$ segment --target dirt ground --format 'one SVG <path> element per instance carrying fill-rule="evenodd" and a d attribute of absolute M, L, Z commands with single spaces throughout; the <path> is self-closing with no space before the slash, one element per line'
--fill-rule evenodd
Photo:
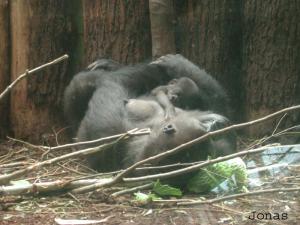
<path fill-rule="evenodd" d="M 125 203 L 109 204 L 94 200 L 90 200 L 82 196 L 78 196 L 76 200 L 69 197 L 41 197 L 12 199 L 9 201 L 1 198 L 0 225 L 29 224 L 44 225 L 57 224 L 54 218 L 85 220 L 89 219 L 94 220 L 104 220 L 100 224 L 110 224 L 108 225 L 125 224 L 159 225 L 168 224 L 176 225 L 195 224 L 250 224 L 283 224 L 294 225 L 299 224 L 300 214 L 299 196 L 288 196 L 282 195 L 276 196 L 276 202 L 273 195 L 257 198 L 243 199 L 243 201 L 228 201 L 225 203 L 215 204 L 214 206 L 208 205 L 180 208 L 174 206 L 150 205 L 142 207 L 136 207 Z M 252 211 L 280 213 L 288 212 L 288 218 L 279 220 L 251 220 L 247 218 Z M 290 198 L 295 200 L 289 200 Z"/>
<path fill-rule="evenodd" d="M 112 199 L 105 191 L 97 191 L 92 193 L 75 195 L 54 193 L 55 194 L 29 196 L 25 195 L 20 196 L 10 195 L 0 195 L 0 225 L 40 225 L 59 224 L 59 219 L 72 220 L 81 220 L 81 222 L 89 220 L 99 220 L 98 224 L 102 224 L 115 225 L 120 224 L 125 225 L 130 224 L 154 225 L 172 224 L 170 225 L 225 224 L 289 224 L 287 225 L 299 224 L 300 218 L 300 192 L 283 192 L 251 196 L 210 204 L 180 207 L 171 201 L 164 203 L 151 202 L 143 205 L 137 205 L 133 200 L 133 196 L 129 194 Z M 61 152 L 51 153 L 21 145 L 11 141 L 0 144 L 0 174 L 8 173 L 24 167 L 24 165 L 9 167 L 8 164 L 19 162 L 28 162 L 33 163 L 44 159 L 54 157 L 63 153 Z M 65 179 L 69 177 L 79 177 L 90 172 L 87 168 L 80 166 L 80 160 L 70 160 L 61 164 L 57 164 L 48 166 L 32 173 L 29 173 L 21 179 L 25 179 L 31 182 L 52 181 L 59 179 Z M 287 178 L 280 181 L 284 187 L 291 183 L 298 183 L 299 187 L 300 178 L 298 172 L 292 180 Z M 212 198 L 216 196 L 196 196 L 186 195 L 182 198 L 197 198 L 201 197 Z M 254 211 L 259 214 L 255 220 L 250 219 Z M 75 222 L 70 220 L 68 224 L 79 224 L 79 221 Z M 272 182 L 269 187 L 273 187 Z"/>
<path fill-rule="evenodd" d="M 156 224 L 217 224 L 217 219 L 223 217 L 220 215 L 226 216 L 222 210 L 212 209 L 211 207 L 193 208 L 155 208 L 149 206 L 145 208 L 135 207 L 129 205 L 115 204 L 106 204 L 94 202 L 82 201 L 79 203 L 68 198 L 43 198 L 45 199 L 31 200 L 26 209 L 22 209 L 16 206 L 6 211 L 2 211 L 0 215 L 3 217 L 1 224 L 49 224 L 56 224 L 54 220 L 56 218 L 73 219 L 85 219 L 104 220 L 105 222 L 99 224 L 109 224 L 113 225 L 118 224 L 141 224 L 145 225 Z M 16 208 L 20 210 L 16 212 Z"/>

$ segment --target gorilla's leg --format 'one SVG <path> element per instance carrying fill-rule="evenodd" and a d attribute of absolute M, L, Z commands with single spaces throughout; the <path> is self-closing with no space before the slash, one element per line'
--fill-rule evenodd
<path fill-rule="evenodd" d="M 101 85 L 95 92 L 89 103 L 88 108 L 78 130 L 77 135 L 78 141 L 94 140 L 98 138 L 105 137 L 125 132 L 128 130 L 132 129 L 126 119 L 124 104 L 122 99 L 127 97 L 127 92 L 123 87 L 113 82 L 107 80 L 101 84 Z M 103 151 L 87 156 L 89 165 L 94 169 L 101 171 L 110 171 L 122 168 L 121 162 L 124 156 L 123 153 L 124 149 L 121 142 L 112 147 Z"/>

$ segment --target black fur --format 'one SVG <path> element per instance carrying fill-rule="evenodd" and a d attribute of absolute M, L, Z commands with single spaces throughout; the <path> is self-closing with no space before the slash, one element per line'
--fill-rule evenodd
<path fill-rule="evenodd" d="M 164 70 L 165 73 L 171 75 L 175 78 L 185 77 L 189 78 L 197 84 L 199 92 L 192 96 L 188 96 L 188 98 L 184 98 L 184 101 L 179 102 L 178 106 L 175 102 L 175 106 L 185 109 L 209 110 L 226 116 L 230 116 L 230 112 L 229 101 L 228 97 L 225 91 L 222 87 L 213 77 L 206 73 L 206 71 L 200 68 L 182 56 L 177 54 L 178 55 L 168 55 L 161 57 L 157 60 L 152 63 L 157 65 Z"/>
<path fill-rule="evenodd" d="M 131 164 L 143 158 L 176 146 L 217 128 L 216 124 L 227 125 L 229 120 L 215 113 L 228 114 L 228 100 L 225 92 L 215 79 L 180 55 L 167 55 L 149 64 L 143 64 L 131 66 L 115 66 L 104 68 L 95 64 L 90 67 L 94 71 L 84 71 L 75 76 L 65 91 L 65 114 L 73 126 L 78 129 L 77 135 L 78 141 L 89 140 L 121 133 L 136 127 L 141 128 L 148 127 L 152 128 L 151 135 L 134 138 L 127 143 L 121 143 L 113 149 L 90 156 L 89 161 L 92 167 L 101 171 L 117 169 Z M 183 77 L 191 79 L 198 87 L 198 91 L 187 98 L 178 105 L 174 102 L 177 112 L 174 117 L 165 119 L 164 110 L 154 98 L 145 104 L 154 104 L 154 109 L 158 114 L 141 111 L 140 115 L 148 118 L 138 118 L 134 108 L 130 110 L 123 100 L 132 99 L 143 101 L 145 96 L 149 96 L 156 87 L 167 85 L 172 79 L 179 79 Z M 190 151 L 196 154 L 189 159 L 202 159 L 216 151 L 218 155 L 234 151 L 235 143 L 232 137 L 223 136 L 217 140 L 211 140 L 200 146 L 196 146 Z M 217 145 L 224 145 L 228 147 L 219 149 Z M 214 112 L 202 112 L 198 110 L 209 110 Z M 186 109 L 195 109 L 198 111 L 186 111 Z M 175 126 L 175 132 L 171 131 Z"/>
<path fill-rule="evenodd" d="M 85 115 L 85 113 L 88 107 L 88 103 L 96 89 L 97 85 L 98 78 L 100 78 L 104 75 L 109 71 L 115 71 L 123 66 L 113 60 L 107 59 L 99 59 L 88 66 L 86 70 L 77 74 L 72 80 L 66 89 L 64 95 L 64 109 L 65 117 L 67 121 L 72 127 L 73 132 L 74 134 L 77 130 L 80 122 Z"/>

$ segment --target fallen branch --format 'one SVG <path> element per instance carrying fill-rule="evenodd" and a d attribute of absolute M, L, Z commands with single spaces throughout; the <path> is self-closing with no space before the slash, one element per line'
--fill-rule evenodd
<path fill-rule="evenodd" d="M 34 194 L 47 193 L 55 191 L 61 191 L 68 190 L 95 183 L 96 182 L 108 182 L 106 181 L 112 178 L 104 178 L 102 179 L 94 179 L 78 180 L 74 181 L 70 180 L 60 180 L 48 182 L 33 183 L 23 184 L 18 184 L 6 186 L 0 186 L 0 196 L 3 195 L 15 195 L 30 194 Z"/>
<path fill-rule="evenodd" d="M 127 133 L 116 140 L 112 142 L 95 147 L 81 150 L 67 154 L 54 158 L 40 162 L 31 165 L 23 169 L 14 172 L 9 174 L 5 174 L 0 176 L 0 184 L 6 184 L 11 180 L 17 178 L 21 176 L 37 169 L 43 166 L 50 165 L 50 164 L 59 162 L 63 160 L 79 156 L 85 156 L 85 155 L 97 152 L 102 151 L 105 149 L 109 148 L 114 145 L 118 142 L 127 137 L 128 137 L 128 133 Z"/>
<path fill-rule="evenodd" d="M 149 134 L 150 134 L 150 129 L 148 128 L 138 130 L 137 128 L 134 129 L 125 133 L 123 133 L 111 136 L 93 140 L 89 141 L 79 142 L 62 145 L 53 147 L 43 146 L 45 149 L 53 151 L 56 150 L 61 150 L 74 147 L 80 147 L 93 144 L 93 145 L 105 143 L 116 139 L 121 137 L 125 135 L 127 135 L 127 137 L 144 135 Z"/>
<path fill-rule="evenodd" d="M 138 136 L 143 135 L 150 134 L 150 129 L 148 128 L 137 130 L 139 129 L 135 128 L 125 133 L 123 133 L 106 137 L 93 140 L 89 141 L 79 142 L 56 146 L 52 147 L 40 145 L 34 145 L 25 141 L 9 137 L 7 138 L 9 139 L 23 144 L 31 148 L 36 149 L 42 149 L 51 151 L 60 150 L 66 149 L 74 147 L 81 147 L 87 145 L 93 145 L 105 143 L 111 141 L 112 141 L 125 135 L 125 134 L 129 136 L 128 137 L 134 136 Z"/>
<path fill-rule="evenodd" d="M 255 191 L 244 193 L 236 194 L 222 197 L 209 200 L 207 200 L 201 201 L 203 200 L 198 201 L 186 202 L 180 202 L 176 204 L 179 206 L 196 205 L 201 204 L 210 204 L 219 202 L 231 199 L 234 199 L 246 196 L 250 196 L 255 195 L 267 193 L 282 192 L 291 192 L 300 191 L 300 187 L 296 187 L 292 188 L 282 188 L 268 189 Z"/>
<path fill-rule="evenodd" d="M 209 160 L 205 162 L 182 169 L 166 173 L 151 175 L 142 177 L 132 178 L 123 178 L 126 176 L 139 166 L 153 161 L 159 159 L 163 158 L 176 153 L 181 150 L 186 148 L 194 144 L 201 142 L 214 135 L 216 135 L 232 130 L 240 128 L 251 125 L 255 123 L 261 122 L 287 111 L 298 109 L 300 108 L 300 106 L 293 106 L 295 107 L 290 107 L 254 121 L 249 122 L 230 126 L 216 131 L 210 132 L 198 138 L 177 147 L 168 151 L 162 153 L 148 158 L 138 162 L 133 165 L 125 170 L 121 172 L 113 179 L 103 183 L 97 183 L 83 187 L 72 190 L 72 193 L 82 193 L 91 191 L 102 187 L 106 187 L 111 186 L 119 182 L 134 182 L 142 180 L 151 180 L 159 178 L 164 178 L 190 172 L 211 164 L 247 154 L 251 154 L 263 151 L 265 150 L 265 148 L 259 149 L 249 150 L 218 158 L 213 160 Z M 102 145 L 98 147 L 83 150 L 72 153 L 38 163 L 30 166 L 22 170 L 6 175 L 0 176 L 0 184 L 6 183 L 15 178 L 25 174 L 28 172 L 38 168 L 42 166 L 73 157 L 75 156 L 89 154 L 96 151 L 100 151 L 101 149 L 112 145 L 116 143 L 114 142 L 107 145 Z M 126 136 L 128 137 L 128 133 Z"/>
<path fill-rule="evenodd" d="M 265 151 L 268 147 L 264 147 L 256 149 L 248 150 L 247 150 L 232 154 L 214 159 L 210 159 L 198 164 L 190 166 L 180 169 L 164 173 L 162 173 L 150 175 L 138 177 L 127 178 L 123 178 L 124 183 L 125 182 L 136 182 L 143 181 L 160 179 L 164 179 L 180 175 L 194 171 L 198 170 L 201 168 L 206 167 L 209 165 L 228 160 L 234 158 L 257 153 Z"/>
<path fill-rule="evenodd" d="M 51 65 L 53 65 L 65 60 L 66 59 L 67 59 L 70 57 L 66 54 L 54 60 L 40 66 L 30 70 L 27 69 L 26 72 L 18 76 L 18 78 L 11 83 L 0 95 L 0 101 L 6 96 L 15 85 L 23 79 L 30 75 L 31 74 L 39 71 Z"/>
<path fill-rule="evenodd" d="M 270 119 L 287 112 L 295 110 L 300 109 L 300 105 L 289 107 L 255 120 L 243 123 L 232 125 L 215 131 L 209 132 L 202 136 L 188 142 L 180 145 L 172 149 L 156 155 L 145 159 L 138 162 L 129 167 L 116 176 L 113 180 L 104 184 L 95 184 L 88 186 L 76 189 L 71 192 L 76 193 L 83 193 L 91 191 L 96 189 L 113 185 L 119 182 L 125 181 L 124 177 L 129 174 L 138 167 L 144 164 L 153 162 L 154 161 L 160 160 L 166 157 L 177 153 L 184 149 L 186 149 L 196 144 L 204 141 L 214 136 L 230 131 L 239 129 L 259 123 L 263 122 Z M 209 165 L 211 160 L 206 162 L 199 165 L 189 167 L 184 169 L 174 171 L 163 175 L 161 174 L 147 176 L 143 177 L 143 180 L 147 179 L 151 180 L 154 179 L 161 178 L 161 176 L 166 177 L 178 175 L 182 173 L 182 172 L 186 173 L 200 168 Z M 251 153 L 265 151 L 261 149 L 259 150 L 250 150 L 237 153 L 220 158 L 214 160 L 214 163 L 222 161 Z M 126 182 L 136 181 L 142 178 L 126 178 Z"/>
<path fill-rule="evenodd" d="M 153 182 L 151 183 L 147 183 L 149 184 L 142 185 L 127 189 L 116 192 L 110 195 L 113 197 L 115 197 L 125 194 L 127 194 L 135 192 L 142 190 L 148 189 L 153 187 Z"/>
<path fill-rule="evenodd" d="M 266 150 L 269 147 L 262 147 L 262 148 L 250 150 L 246 150 L 241 152 L 236 153 L 210 160 L 202 161 L 204 162 L 194 165 L 181 169 L 176 170 L 169 172 L 150 175 L 145 176 L 128 178 L 124 178 L 122 174 L 127 174 L 126 171 L 130 170 L 132 167 L 136 165 L 136 164 L 141 165 L 144 160 L 138 162 L 132 166 L 123 171 L 112 180 L 106 183 L 97 184 L 97 183 L 76 189 L 72 190 L 72 193 L 84 193 L 88 192 L 93 191 L 99 188 L 108 187 L 113 185 L 119 182 L 137 182 L 150 180 L 163 179 L 191 172 L 215 163 L 225 161 L 232 158 L 243 156 L 248 154 L 252 154 L 261 152 Z M 152 157 L 145 159 L 147 160 L 151 158 L 153 158 Z"/>
<path fill-rule="evenodd" d="M 154 170 L 156 171 L 168 169 L 177 168 L 187 167 L 189 166 L 198 164 L 204 162 L 203 160 L 201 161 L 194 162 L 188 163 L 178 163 L 165 165 L 155 166 L 145 166 L 136 168 L 136 171 L 149 171 Z"/>
<path fill-rule="evenodd" d="M 0 168 L 9 168 L 13 167 L 13 168 L 21 166 L 25 166 L 31 163 L 24 161 L 20 161 L 22 162 L 15 162 L 11 163 L 3 164 L 0 165 Z"/>
<path fill-rule="evenodd" d="M 288 132 L 290 131 L 297 128 L 300 128 L 300 125 L 297 125 L 287 128 L 276 133 L 275 132 L 278 128 L 277 129 L 278 124 L 275 129 L 270 136 L 265 137 L 255 142 L 255 143 L 248 146 L 247 149 L 250 149 L 255 148 L 270 140 L 275 137 L 275 138 L 281 136 L 288 134 L 299 134 L 299 132 Z"/>

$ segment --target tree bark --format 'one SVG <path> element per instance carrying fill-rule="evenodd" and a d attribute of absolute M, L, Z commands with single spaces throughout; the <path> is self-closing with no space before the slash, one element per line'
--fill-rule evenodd
<path fill-rule="evenodd" d="M 175 43 L 174 28 L 174 17 L 173 0 L 149 0 L 150 17 L 151 23 L 152 48 L 152 57 L 156 58 L 164 55 L 172 53 L 176 53 Z"/>
<path fill-rule="evenodd" d="M 83 5 L 84 41 L 85 65 L 100 57 L 111 58 L 122 63 L 135 63 L 151 57 L 151 40 L 149 14 L 148 0 L 133 1 L 115 0 L 84 0 Z"/>
<path fill-rule="evenodd" d="M 11 80 L 16 79 L 19 74 L 23 73 L 26 69 L 30 69 L 45 63 L 66 53 L 72 55 L 72 40 L 69 35 L 72 29 L 71 17 L 66 10 L 70 5 L 71 1 L 49 0 L 44 1 L 34 0 L 27 1 L 19 0 L 11 0 L 11 27 L 12 55 Z M 62 111 L 60 108 L 62 94 L 67 81 L 67 63 L 65 62 L 53 66 L 46 69 L 33 75 L 19 83 L 12 91 L 10 105 L 11 127 L 16 138 L 27 139 L 33 142 L 38 142 L 42 141 L 44 137 L 49 137 L 54 136 L 53 130 L 58 130 L 62 128 L 62 122 L 60 112 Z M 72 1 L 73 6 L 77 1 Z"/>
<path fill-rule="evenodd" d="M 66 53 L 71 56 L 69 65 L 64 64 L 56 65 L 23 81 L 12 91 L 9 102 L 0 102 L 0 137 L 7 133 L 8 120 L 12 131 L 16 137 L 33 141 L 42 140 L 43 134 L 53 134 L 52 127 L 56 130 L 62 128 L 61 107 L 61 98 L 66 85 L 73 75 L 89 63 L 100 57 L 112 58 L 124 64 L 140 62 L 152 56 L 150 16 L 148 0 L 135 1 L 115 0 L 42 0 L 1 0 L 0 5 L 0 90 L 4 88 L 27 68 L 32 68 Z M 247 1 L 223 0 L 187 0 L 185 1 L 173 1 L 176 18 L 175 25 L 175 50 L 204 68 L 218 80 L 228 90 L 235 113 L 235 121 L 250 120 L 277 110 L 300 102 L 300 44 L 299 15 L 300 1 L 268 0 Z M 160 55 L 173 52 L 172 28 L 172 13 L 165 7 L 152 7 L 151 13 L 152 26 L 156 24 L 157 30 L 152 27 L 153 55 Z M 260 135 L 271 130 L 276 121 L 257 127 L 250 128 L 250 135 Z M 300 120 L 300 116 L 295 114 L 283 123 L 289 126 Z M 162 9 L 164 17 L 157 17 Z M 154 3 L 158 4 L 158 0 L 150 0 Z M 160 0 L 169 4 L 170 0 Z"/>
<path fill-rule="evenodd" d="M 9 5 L 8 0 L 2 0 L 0 3 L 0 60 L 0 93 L 9 85 L 10 65 L 10 59 L 9 50 L 10 46 L 9 33 Z M 7 135 L 9 127 L 9 96 L 6 96 L 5 100 L 0 101 L 0 138 L 6 137 L 4 136 Z"/>
<path fill-rule="evenodd" d="M 300 22 L 299 18 L 300 12 L 300 1 L 268 0 L 259 0 L 257 1 L 245 1 L 243 12 L 244 17 L 243 28 L 243 53 L 242 51 L 243 63 L 242 68 L 244 72 L 242 75 L 244 79 L 243 87 L 245 88 L 245 99 L 244 103 L 246 119 L 251 120 L 263 116 L 280 109 L 300 102 L 300 28 Z M 278 120 L 250 128 L 249 134 L 255 136 L 268 133 L 274 129 Z M 295 113 L 283 122 L 283 125 L 288 126 L 294 125 L 299 118 Z"/>
<path fill-rule="evenodd" d="M 176 28 L 176 41 L 177 51 L 184 55 L 216 78 L 225 88 L 228 92 L 232 102 L 234 121 L 241 121 L 240 114 L 241 94 L 242 90 L 241 83 L 241 65 L 242 61 L 241 56 L 242 39 L 241 22 L 241 1 L 231 0 L 220 1 L 218 0 L 204 0 L 200 1 L 194 0 L 189 0 L 185 1 L 175 1 L 176 5 L 176 14 L 177 19 Z"/>

